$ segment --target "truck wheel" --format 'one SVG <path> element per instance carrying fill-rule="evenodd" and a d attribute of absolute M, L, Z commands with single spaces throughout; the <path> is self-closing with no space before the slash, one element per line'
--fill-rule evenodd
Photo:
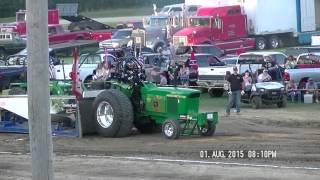
<path fill-rule="evenodd" d="M 121 92 L 112 92 L 109 90 L 100 93 L 95 99 L 93 103 L 94 113 L 94 119 L 96 123 L 96 129 L 99 135 L 106 137 L 116 137 L 121 134 L 122 135 L 127 135 L 131 132 L 122 132 L 124 131 L 123 126 L 124 128 L 124 124 L 130 124 L 128 123 L 121 124 L 128 119 L 128 121 L 133 120 L 129 118 L 132 116 L 127 114 L 131 113 L 130 112 L 130 108 L 132 109 L 131 103 L 124 106 L 124 102 L 119 102 L 122 101 L 127 101 L 122 97 Z"/>
<path fill-rule="evenodd" d="M 24 89 L 20 87 L 14 87 L 8 91 L 8 95 L 22 95 L 27 94 L 27 91 Z"/>
<path fill-rule="evenodd" d="M 123 137 L 127 136 L 131 133 L 133 126 L 134 115 L 133 108 L 131 102 L 128 97 L 119 91 L 114 89 L 110 89 L 109 91 L 117 98 L 118 98 L 118 102 L 119 102 L 121 106 L 122 114 L 123 115 L 121 121 L 120 128 L 116 136 L 119 137 Z"/>
<path fill-rule="evenodd" d="M 212 97 L 222 97 L 224 92 L 223 90 L 215 89 L 210 89 L 208 92 L 211 98 Z"/>
<path fill-rule="evenodd" d="M 200 135 L 203 136 L 211 136 L 215 133 L 216 127 L 214 124 L 213 126 L 211 121 L 208 121 L 208 123 L 206 127 L 200 127 Z"/>
<path fill-rule="evenodd" d="M 4 60 L 5 62 L 7 55 L 7 54 L 5 50 L 1 48 L 0 49 L 0 60 Z"/>
<path fill-rule="evenodd" d="M 277 104 L 278 109 L 279 108 L 283 108 L 287 106 L 287 96 L 283 96 L 282 101 L 278 103 Z"/>
<path fill-rule="evenodd" d="M 162 126 L 162 132 L 165 137 L 169 139 L 178 139 L 180 135 L 180 125 L 178 120 L 166 120 Z"/>
<path fill-rule="evenodd" d="M 256 39 L 256 49 L 259 50 L 265 50 L 267 46 L 267 42 L 265 38 L 263 37 L 259 37 L 257 38 Z"/>
<path fill-rule="evenodd" d="M 154 49 L 154 52 L 157 53 L 159 53 L 161 49 L 165 48 L 164 47 L 164 44 L 163 43 L 159 43 L 159 45 L 158 43 Z"/>
<path fill-rule="evenodd" d="M 281 44 L 281 40 L 276 36 L 271 36 L 269 39 L 269 47 L 273 49 L 280 48 L 282 43 Z"/>
<path fill-rule="evenodd" d="M 262 102 L 261 97 L 257 96 L 254 96 L 251 100 L 251 102 L 252 108 L 257 109 L 261 108 L 262 104 Z"/>

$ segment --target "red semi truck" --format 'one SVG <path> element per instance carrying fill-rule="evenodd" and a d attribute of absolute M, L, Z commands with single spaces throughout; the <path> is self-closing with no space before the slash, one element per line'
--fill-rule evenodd
<path fill-rule="evenodd" d="M 175 33 L 173 37 L 173 42 L 175 46 L 191 46 L 197 44 L 212 44 L 224 50 L 228 53 L 234 52 L 241 48 L 245 48 L 247 50 L 255 48 L 255 42 L 254 38 L 248 38 L 247 35 L 246 19 L 246 15 L 242 14 L 241 8 L 238 4 L 234 6 L 214 7 L 203 7 L 199 8 L 197 12 L 197 16 L 191 17 L 188 20 L 188 27 L 181 30 Z"/>

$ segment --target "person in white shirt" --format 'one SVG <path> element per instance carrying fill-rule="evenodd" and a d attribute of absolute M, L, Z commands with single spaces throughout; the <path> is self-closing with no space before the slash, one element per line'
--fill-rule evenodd
<path fill-rule="evenodd" d="M 264 82 L 268 82 L 273 80 L 272 79 L 270 75 L 269 76 L 268 71 L 269 70 L 265 69 L 264 68 L 263 73 L 261 73 L 258 77 L 258 83 Z"/>

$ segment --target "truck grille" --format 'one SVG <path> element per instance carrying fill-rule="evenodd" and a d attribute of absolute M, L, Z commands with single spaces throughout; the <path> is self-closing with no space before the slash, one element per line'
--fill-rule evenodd
<path fill-rule="evenodd" d="M 174 114 L 177 113 L 178 109 L 178 101 L 176 97 L 167 97 L 167 112 L 170 113 Z"/>
<path fill-rule="evenodd" d="M 199 75 L 199 80 L 225 80 L 225 76 L 217 75 Z"/>
<path fill-rule="evenodd" d="M 178 47 L 181 46 L 187 46 L 188 42 L 187 41 L 187 37 L 185 36 L 174 36 L 173 38 L 173 42 L 174 46 Z"/>

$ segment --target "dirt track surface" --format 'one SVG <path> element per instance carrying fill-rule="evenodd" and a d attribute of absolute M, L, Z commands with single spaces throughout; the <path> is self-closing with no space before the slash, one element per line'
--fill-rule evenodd
<path fill-rule="evenodd" d="M 238 116 L 233 114 L 227 118 L 223 116 L 224 110 L 220 109 L 220 119 L 215 136 L 211 137 L 184 137 L 174 141 L 165 139 L 161 134 L 144 135 L 134 132 L 132 136 L 125 138 L 104 138 L 96 136 L 89 136 L 82 139 L 57 137 L 53 137 L 56 168 L 59 179 L 70 175 L 70 179 L 77 179 L 79 171 L 84 179 L 104 179 L 105 175 L 113 179 L 124 179 L 128 177 L 132 179 L 139 179 L 143 177 L 148 177 L 152 179 L 170 178 L 177 179 L 208 179 L 237 179 L 241 177 L 245 179 L 254 179 L 267 178 L 276 179 L 280 178 L 291 179 L 319 179 L 320 175 L 320 112 L 286 108 L 287 109 L 267 108 L 259 110 L 254 110 L 246 106 L 242 108 L 242 114 Z M 0 177 L 6 177 L 1 179 L 17 179 L 22 176 L 30 178 L 30 164 L 28 135 L 6 134 L 0 134 L 0 152 L 9 152 L 0 154 Z M 223 158 L 201 159 L 198 154 L 202 150 L 276 150 L 276 158 L 227 159 Z M 161 170 L 161 172 L 153 170 L 144 171 L 139 168 L 151 168 Z M 213 162 L 218 164 L 201 164 L 197 161 Z M 163 159 L 176 160 L 183 160 L 177 162 L 163 161 Z M 202 111 L 210 111 L 209 107 L 202 107 Z M 116 171 L 109 163 L 120 167 Z M 183 162 L 190 159 L 193 163 Z M 162 159 L 159 163 L 153 159 Z M 151 161 L 143 161 L 146 157 Z M 185 169 L 194 168 L 199 171 Z M 108 174 L 114 171 L 114 176 Z M 115 157 L 122 157 L 119 159 L 112 159 Z M 182 172 L 177 174 L 176 169 Z M 19 155 L 9 154 L 13 152 Z M 136 157 L 131 159 L 127 157 Z"/>

